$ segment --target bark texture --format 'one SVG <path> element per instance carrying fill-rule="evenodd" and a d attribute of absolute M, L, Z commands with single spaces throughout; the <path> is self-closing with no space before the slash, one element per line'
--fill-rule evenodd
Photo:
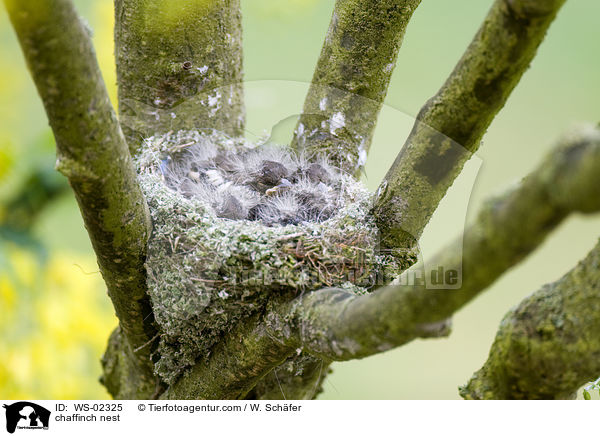
<path fill-rule="evenodd" d="M 547 285 L 526 299 L 504 317 L 486 363 L 459 392 L 466 399 L 572 399 L 581 386 L 597 377 L 600 372 L 600 283 L 600 242 L 584 260 L 558 281 Z"/>
<path fill-rule="evenodd" d="M 244 126 L 241 13 L 238 0 L 198 0 L 171 2 L 160 0 L 115 0 L 115 38 L 120 119 L 131 150 L 136 150 L 144 138 L 154 135 L 160 135 L 172 130 L 203 129 L 215 129 L 233 136 L 242 135 Z"/>
<path fill-rule="evenodd" d="M 335 164 L 352 173 L 360 169 L 365 163 L 378 115 L 384 100 L 408 23 L 421 0 L 337 0 L 329 28 L 304 106 L 303 112 L 296 129 L 292 145 L 310 154 L 325 154 Z"/>
<path fill-rule="evenodd" d="M 146 293 L 144 262 L 150 222 L 147 206 L 138 185 L 132 161 L 124 138 L 109 99 L 97 64 L 87 28 L 77 15 L 69 0 L 4 0 L 7 9 L 38 91 L 43 102 L 57 143 L 57 169 L 67 177 L 74 192 L 93 246 L 126 341 L 124 350 L 132 360 L 140 397 L 155 389 L 149 347 L 142 347 L 155 333 L 152 312 Z"/>
<path fill-rule="evenodd" d="M 496 0 L 476 36 L 440 91 L 426 103 L 418 115 L 416 123 L 403 148 L 387 174 L 379 189 L 379 198 L 373 211 L 382 234 L 383 248 L 403 250 L 415 246 L 425 226 L 449 187 L 460 172 L 464 164 L 477 149 L 486 130 L 528 67 L 554 18 L 565 0 Z"/>

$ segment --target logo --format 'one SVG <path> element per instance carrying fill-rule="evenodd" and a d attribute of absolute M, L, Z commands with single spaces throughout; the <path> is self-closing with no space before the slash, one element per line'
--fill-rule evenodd
<path fill-rule="evenodd" d="M 16 429 L 48 429 L 50 416 L 51 412 L 45 408 L 31 402 L 20 401 L 9 405 L 2 405 L 6 410 L 6 428 L 9 433 L 14 433 Z"/>

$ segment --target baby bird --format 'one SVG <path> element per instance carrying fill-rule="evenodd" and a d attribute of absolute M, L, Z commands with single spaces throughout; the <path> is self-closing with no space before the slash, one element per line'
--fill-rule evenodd
<path fill-rule="evenodd" d="M 284 178 L 288 177 L 289 172 L 287 168 L 281 163 L 269 160 L 263 160 L 262 167 L 259 176 L 257 180 L 260 184 L 272 187 L 278 184 Z"/>
<path fill-rule="evenodd" d="M 194 198 L 210 206 L 218 217 L 234 220 L 258 220 L 269 226 L 280 225 L 296 225 L 305 221 L 321 221 L 331 217 L 340 205 L 338 192 L 342 175 L 325 162 L 311 163 L 285 147 L 261 146 L 251 149 L 240 147 L 236 150 L 219 148 L 211 144 L 199 143 L 189 145 L 161 161 L 161 171 L 168 186 L 189 198 Z"/>

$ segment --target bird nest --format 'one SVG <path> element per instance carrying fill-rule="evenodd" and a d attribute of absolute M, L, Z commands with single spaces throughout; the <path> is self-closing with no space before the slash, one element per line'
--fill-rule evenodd
<path fill-rule="evenodd" d="M 233 139 L 217 132 L 180 131 L 146 139 L 143 151 L 136 161 L 141 185 L 150 209 L 153 225 L 146 262 L 149 292 L 161 334 L 156 370 L 165 381 L 170 382 L 200 357 L 208 357 L 211 347 L 240 320 L 261 311 L 271 297 L 292 298 L 302 293 L 333 286 L 347 287 L 350 292 L 367 292 L 378 276 L 391 277 L 399 270 L 393 258 L 377 253 L 378 232 L 369 214 L 372 196 L 360 182 L 323 161 L 311 161 L 285 147 Z"/>

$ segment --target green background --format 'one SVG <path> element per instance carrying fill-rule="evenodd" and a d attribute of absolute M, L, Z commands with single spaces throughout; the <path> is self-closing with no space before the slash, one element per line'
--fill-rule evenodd
<path fill-rule="evenodd" d="M 531 171 L 548 151 L 558 136 L 579 123 L 600 121 L 599 84 L 600 3 L 594 0 L 572 0 L 564 6 L 532 65 L 487 133 L 481 147 L 438 210 L 425 232 L 421 248 L 430 254 L 461 233 L 465 220 L 465 207 L 468 201 L 467 221 L 473 219 L 484 198 L 502 191 Z M 456 315 L 452 334 L 448 339 L 416 341 L 404 347 L 362 360 L 333 365 L 334 371 L 324 384 L 323 399 L 457 399 L 457 390 L 485 360 L 499 322 L 506 311 L 543 284 L 560 277 L 591 249 L 600 234 L 600 217 L 574 216 L 568 220 L 528 259 L 505 275 L 481 297 Z M 272 130 L 276 141 L 288 139 L 294 120 L 280 121 L 299 112 L 330 19 L 333 2 L 322 0 L 242 0 L 244 23 L 244 67 L 247 84 L 248 129 L 253 135 Z M 409 27 L 392 80 L 365 174 L 368 187 L 375 189 L 399 150 L 415 116 L 424 102 L 436 92 L 453 68 L 475 33 L 492 2 L 487 0 L 423 0 Z M 23 175 L 39 159 L 52 160 L 52 142 L 44 112 L 24 63 L 4 10 L 0 9 L 0 144 L 13 155 L 9 177 L 0 180 L 0 200 L 17 187 Z M 67 194 L 49 208 L 36 225 L 35 233 L 49 248 L 49 256 L 66 252 L 77 264 L 77 259 L 91 256 L 91 248 L 72 195 Z M 107 84 L 114 99 L 114 67 L 111 62 L 111 0 L 80 0 L 75 2 L 94 30 L 94 39 Z M 100 368 L 96 366 L 90 377 L 97 377 Z"/>

